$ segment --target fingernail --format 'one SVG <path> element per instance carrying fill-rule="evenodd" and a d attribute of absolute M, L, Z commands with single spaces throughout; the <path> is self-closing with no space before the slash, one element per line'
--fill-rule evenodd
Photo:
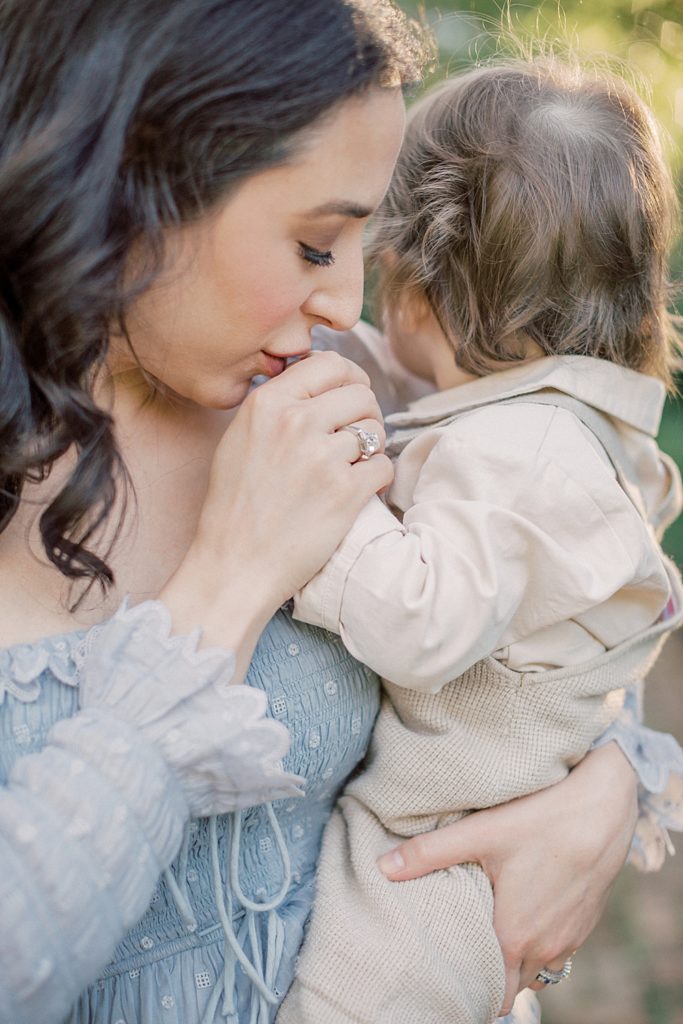
<path fill-rule="evenodd" d="M 377 862 L 379 869 L 386 875 L 390 875 L 399 872 L 405 868 L 405 862 L 403 857 L 398 850 L 394 850 L 380 857 Z"/>

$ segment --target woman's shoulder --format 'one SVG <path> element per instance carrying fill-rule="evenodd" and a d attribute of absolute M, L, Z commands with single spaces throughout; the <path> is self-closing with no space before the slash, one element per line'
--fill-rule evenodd
<path fill-rule="evenodd" d="M 101 602 L 99 591 L 93 589 L 92 594 L 74 611 L 73 604 L 80 592 L 47 561 L 35 529 L 28 531 L 22 518 L 16 517 L 0 535 L 0 651 L 15 647 L 39 647 L 54 637 L 61 638 L 85 629 L 109 616 L 116 606 Z"/>

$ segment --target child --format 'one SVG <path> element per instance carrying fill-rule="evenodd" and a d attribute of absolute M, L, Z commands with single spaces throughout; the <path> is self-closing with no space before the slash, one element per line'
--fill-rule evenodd
<path fill-rule="evenodd" d="M 314 911 L 297 978 L 278 1016 L 278 1024 L 485 1024 L 501 1010 L 505 968 L 492 925 L 492 888 L 479 866 L 465 865 L 409 882 L 390 883 L 376 867 L 376 858 L 399 840 L 559 781 L 617 715 L 626 687 L 643 678 L 683 609 L 680 580 L 656 539 L 680 509 L 679 474 L 654 443 L 676 347 L 667 304 L 666 264 L 673 223 L 673 191 L 649 112 L 625 83 L 547 61 L 481 67 L 445 83 L 415 106 L 394 180 L 379 217 L 372 253 L 380 271 L 380 300 L 393 354 L 407 371 L 434 382 L 437 390 L 388 419 L 397 474 L 387 498 L 398 519 L 376 499 L 368 506 L 329 563 L 295 599 L 295 616 L 339 633 L 350 652 L 388 680 L 366 768 L 347 788 L 326 832 Z M 372 336 L 362 327 L 354 343 Z"/>

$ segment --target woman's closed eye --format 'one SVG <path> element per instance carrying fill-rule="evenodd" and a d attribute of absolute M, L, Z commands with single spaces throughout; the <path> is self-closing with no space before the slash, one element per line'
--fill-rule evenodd
<path fill-rule="evenodd" d="M 307 262 L 318 267 L 329 267 L 333 265 L 335 261 L 334 253 L 330 250 L 326 251 L 322 251 L 309 246 L 302 242 L 299 242 L 299 251 L 302 258 Z"/>

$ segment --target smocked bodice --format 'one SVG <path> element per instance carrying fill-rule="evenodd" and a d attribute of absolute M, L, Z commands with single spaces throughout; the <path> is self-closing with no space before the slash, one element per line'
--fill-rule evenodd
<path fill-rule="evenodd" d="M 378 690 L 376 677 L 348 655 L 337 637 L 293 621 L 285 610 L 275 616 L 260 639 L 246 682 L 266 692 L 270 716 L 286 724 L 292 741 L 283 768 L 305 778 L 305 794 L 221 817 L 190 821 L 179 856 L 160 879 L 148 910 L 125 938 L 99 980 L 81 996 L 67 1019 L 68 1024 L 140 1024 L 153 1021 L 174 1024 L 273 1020 L 276 1010 L 275 1002 L 288 987 L 313 895 L 313 881 L 322 832 L 340 787 L 364 754 L 377 710 Z M 0 678 L 5 698 L 0 717 L 0 781 L 5 782 L 14 761 L 23 754 L 41 750 L 51 726 L 78 711 L 78 679 L 86 633 L 80 631 L 0 651 Z"/>

